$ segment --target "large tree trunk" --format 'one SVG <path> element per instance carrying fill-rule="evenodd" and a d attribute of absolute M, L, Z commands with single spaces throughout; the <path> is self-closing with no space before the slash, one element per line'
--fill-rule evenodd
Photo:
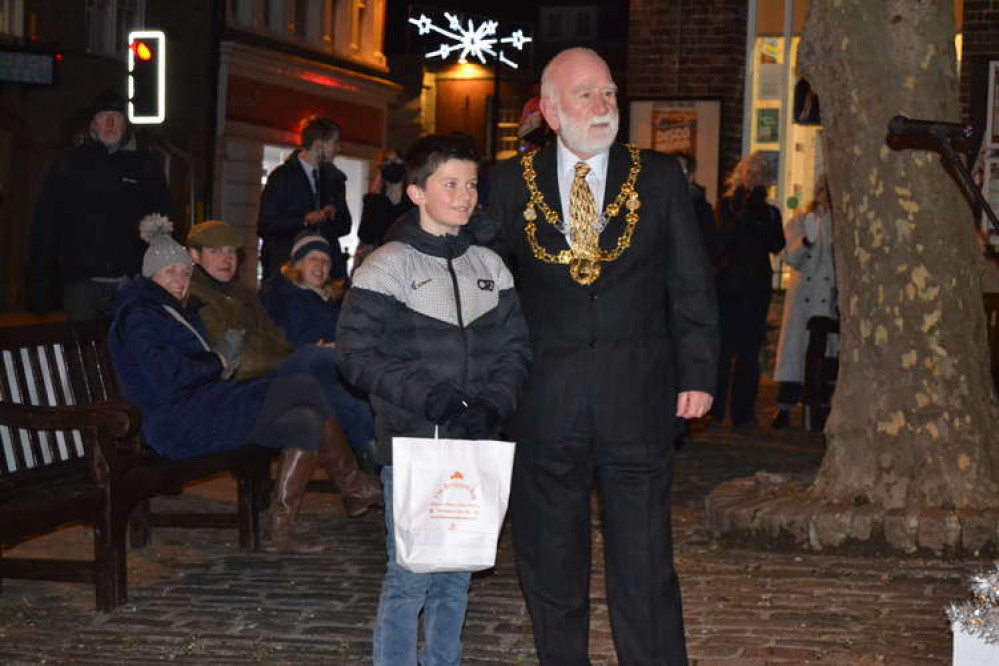
<path fill-rule="evenodd" d="M 997 448 L 997 406 L 991 379 L 980 280 L 981 259 L 969 210 L 954 179 L 944 169 L 937 154 L 918 150 L 894 150 L 886 144 L 886 124 L 895 115 L 956 121 L 959 116 L 952 0 L 812 0 L 800 53 L 802 71 L 820 97 L 830 186 L 833 198 L 837 277 L 841 323 L 840 373 L 831 416 L 827 424 L 828 449 L 811 494 L 833 502 L 873 502 L 888 508 L 985 508 L 999 506 L 999 452 Z"/>

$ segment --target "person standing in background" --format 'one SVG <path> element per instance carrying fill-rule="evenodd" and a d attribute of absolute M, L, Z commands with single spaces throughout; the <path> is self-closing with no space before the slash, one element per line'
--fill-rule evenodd
<path fill-rule="evenodd" d="M 288 261 L 293 241 L 300 232 L 308 228 L 317 231 L 329 242 L 334 254 L 332 273 L 333 279 L 346 279 L 346 257 L 339 243 L 339 238 L 350 233 L 352 221 L 346 202 L 346 175 L 332 163 L 340 151 L 341 127 L 331 119 L 317 118 L 308 123 L 302 131 L 301 146 L 270 174 L 262 195 L 257 232 L 262 240 L 261 261 L 264 279 L 278 273 L 282 264 Z"/>
<path fill-rule="evenodd" d="M 127 119 L 124 99 L 112 90 L 95 97 L 91 106 L 87 136 L 53 170 L 44 184 L 36 209 L 35 221 L 31 231 L 27 306 L 30 311 L 43 314 L 53 309 L 53 278 L 62 277 L 62 305 L 69 321 L 95 320 L 109 307 L 118 288 L 130 278 L 139 274 L 145 246 L 138 234 L 139 220 L 154 212 L 172 218 L 175 212 L 162 167 L 149 152 L 137 148 Z"/>
<path fill-rule="evenodd" d="M 786 245 L 779 211 L 767 202 L 767 189 L 771 182 L 768 165 L 762 154 L 757 152 L 741 158 L 727 181 L 728 188 L 719 205 L 719 253 L 716 276 L 722 344 L 715 401 L 710 414 L 718 424 L 724 421 L 727 407 L 734 428 L 755 428 L 754 408 L 760 379 L 759 355 L 765 338 L 768 309 L 772 294 L 772 268 L 770 255 L 779 252 Z"/>
<path fill-rule="evenodd" d="M 786 293 L 775 367 L 775 378 L 779 385 L 776 410 L 771 426 L 778 429 L 788 426 L 790 422 L 789 409 L 801 400 L 805 369 L 805 358 L 809 337 L 807 326 L 812 317 L 837 318 L 836 283 L 833 250 L 831 207 L 827 179 L 824 174 L 816 181 L 813 199 L 807 207 L 805 214 L 791 218 L 785 228 L 787 244 L 783 254 L 791 271 Z"/>

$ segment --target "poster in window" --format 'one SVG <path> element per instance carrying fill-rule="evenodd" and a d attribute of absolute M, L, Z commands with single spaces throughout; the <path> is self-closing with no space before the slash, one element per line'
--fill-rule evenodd
<path fill-rule="evenodd" d="M 999 61 L 991 61 L 989 64 L 989 77 L 987 103 L 986 138 L 989 147 L 994 148 L 999 148 L 999 100 L 996 95 L 999 95 Z"/>
<path fill-rule="evenodd" d="M 653 149 L 664 153 L 684 152 L 693 156 L 697 162 L 693 180 L 705 188 L 708 200 L 713 204 L 717 201 L 719 182 L 719 166 L 721 111 L 721 102 L 717 100 L 646 100 L 632 102 L 630 106 L 630 141 L 641 148 Z"/>
<path fill-rule="evenodd" d="M 652 149 L 664 153 L 682 152 L 696 156 L 697 134 L 697 114 L 693 103 L 677 103 L 666 105 L 654 105 L 652 111 Z"/>
<path fill-rule="evenodd" d="M 780 176 L 779 170 L 780 166 L 779 161 L 779 151 L 760 151 L 760 155 L 764 158 L 768 166 L 768 173 L 770 180 L 775 183 L 779 180 Z"/>
<path fill-rule="evenodd" d="M 779 140 L 779 122 L 780 110 L 775 108 L 766 108 L 764 109 L 757 109 L 756 140 L 759 143 L 777 143 Z"/>
<path fill-rule="evenodd" d="M 999 159 L 995 158 L 986 159 L 983 177 L 983 193 L 993 210 L 999 212 Z M 983 237 L 987 239 L 989 244 L 995 248 L 999 248 L 999 234 L 992 226 L 987 215 L 983 211 L 981 220 Z"/>

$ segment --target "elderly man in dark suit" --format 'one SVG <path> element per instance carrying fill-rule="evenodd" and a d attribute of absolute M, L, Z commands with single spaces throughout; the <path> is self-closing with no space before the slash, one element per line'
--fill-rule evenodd
<path fill-rule="evenodd" d="M 309 122 L 302 131 L 301 148 L 293 152 L 286 161 L 270 174 L 261 198 L 258 233 L 263 241 L 261 260 L 264 279 L 279 272 L 281 264 L 289 260 L 291 247 L 295 237 L 306 228 L 317 230 L 333 247 L 331 274 L 332 279 L 346 278 L 346 258 L 339 244 L 339 237 L 349 234 L 352 222 L 346 199 L 346 175 L 334 165 L 333 160 L 340 151 L 341 127 L 333 121 L 325 118 L 318 118 Z"/>
<path fill-rule="evenodd" d="M 675 158 L 614 143 L 618 125 L 616 87 L 605 61 L 592 50 L 576 48 L 558 54 L 542 75 L 542 112 L 559 139 L 540 151 L 499 164 L 494 169 L 489 211 L 479 230 L 483 242 L 492 235 L 516 269 L 524 312 L 529 325 L 534 359 L 530 380 L 507 430 L 518 441 L 512 496 L 514 541 L 521 580 L 534 625 L 535 640 L 542 665 L 577 666 L 588 663 L 591 492 L 595 487 L 601 498 L 608 599 L 614 637 L 620 664 L 687 664 L 679 588 L 673 565 L 670 520 L 673 441 L 680 419 L 701 417 L 711 406 L 718 352 L 717 314 L 711 274 L 684 176 Z"/>

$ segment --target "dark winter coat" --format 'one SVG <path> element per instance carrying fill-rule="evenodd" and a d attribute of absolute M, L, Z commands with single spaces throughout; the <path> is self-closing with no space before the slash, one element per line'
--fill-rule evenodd
<path fill-rule="evenodd" d="M 196 304 L 181 306 L 164 290 L 147 278 L 138 278 L 119 291 L 108 343 L 118 381 L 124 397 L 139 406 L 142 414 L 142 431 L 150 446 L 165 457 L 178 460 L 218 451 L 229 450 L 243 445 L 262 408 L 268 385 L 267 379 L 238 383 L 220 379 L 222 365 L 216 353 L 206 349 L 197 336 L 165 308 L 173 308 L 207 341 L 208 333 L 197 313 Z"/>
<path fill-rule="evenodd" d="M 340 304 L 332 299 L 327 300 L 323 298 L 314 290 L 300 287 L 290 282 L 280 272 L 263 283 L 260 292 L 260 298 L 271 319 L 284 333 L 288 341 L 295 347 L 316 343 L 321 340 L 331 342 L 335 340 L 337 322 L 340 312 Z"/>
<path fill-rule="evenodd" d="M 300 151 L 296 150 L 269 175 L 262 196 L 257 232 L 263 240 L 261 260 L 265 279 L 278 273 L 281 264 L 288 261 L 294 237 L 306 228 L 304 216 L 331 203 L 335 209 L 334 216 L 318 224 L 318 230 L 333 248 L 332 277 L 337 278 L 346 277 L 346 258 L 339 244 L 339 237 L 349 234 L 351 227 L 351 217 L 346 201 L 346 175 L 330 162 L 324 162 L 319 169 L 319 192 L 314 194 L 310 181 L 311 176 L 306 173 L 299 159 Z"/>
<path fill-rule="evenodd" d="M 750 192 L 740 187 L 733 194 L 722 199 L 719 208 L 719 226 L 720 252 L 717 282 L 719 295 L 728 297 L 749 294 L 769 294 L 771 290 L 772 270 L 770 255 L 780 252 L 786 244 L 779 210 L 767 203 L 765 189 L 759 186 Z"/>
<path fill-rule="evenodd" d="M 73 150 L 51 173 L 45 183 L 38 201 L 31 236 L 28 289 L 28 308 L 36 312 L 44 312 L 50 309 L 58 295 L 52 292 L 55 281 L 67 284 L 88 278 L 132 276 L 139 273 L 145 246 L 138 236 L 138 225 L 141 218 L 150 213 L 159 213 L 172 218 L 175 212 L 161 166 L 147 151 L 120 149 L 111 153 L 100 142 L 88 141 Z"/>
<path fill-rule="evenodd" d="M 604 263 L 598 281 L 585 287 L 570 279 L 568 266 L 538 261 L 525 236 L 524 210 L 529 198 L 518 157 L 499 163 L 492 169 L 490 207 L 482 221 L 483 231 L 498 232 L 498 239 L 517 271 L 520 297 L 530 331 L 533 366 L 520 406 L 508 428 L 515 439 L 560 440 L 577 418 L 593 424 L 595 435 L 609 441 L 639 440 L 670 441 L 676 425 L 674 416 L 678 391 L 714 392 L 718 351 L 717 313 L 713 286 L 700 230 L 691 205 L 688 185 L 675 158 L 650 151 L 642 151 L 636 189 L 640 198 L 639 219 L 631 245 L 616 261 Z M 557 179 L 557 145 L 544 147 L 534 159 L 538 188 L 550 207 L 563 217 Z M 630 155 L 623 145 L 613 145 L 608 156 L 604 207 L 618 195 L 630 169 Z M 538 214 L 537 242 L 553 254 L 569 249 L 564 234 Z M 625 227 L 624 211 L 611 219 L 599 238 L 602 249 L 614 248 Z"/>
<path fill-rule="evenodd" d="M 521 386 L 527 376 L 530 357 L 527 331 L 511 275 L 498 255 L 483 247 L 471 246 L 472 236 L 464 231 L 456 236 L 432 236 L 417 225 L 419 210 L 412 210 L 400 240 L 387 243 L 367 257 L 357 271 L 344 301 L 337 330 L 338 367 L 345 378 L 369 394 L 375 412 L 379 462 L 389 464 L 392 436 L 433 437 L 434 426 L 425 416 L 427 397 L 433 387 L 445 380 L 469 396 L 490 403 L 503 420 L 514 411 Z"/>
<path fill-rule="evenodd" d="M 389 198 L 383 194 L 377 194 L 369 193 L 364 196 L 361 220 L 358 229 L 358 242 L 377 247 L 387 241 L 386 233 L 393 223 L 412 208 L 413 204 L 404 192 L 398 204 L 393 204 Z"/>

